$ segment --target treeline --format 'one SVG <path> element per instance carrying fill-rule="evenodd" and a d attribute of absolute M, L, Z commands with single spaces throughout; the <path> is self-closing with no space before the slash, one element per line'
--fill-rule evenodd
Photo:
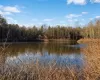
<path fill-rule="evenodd" d="M 52 26 L 44 26 L 38 27 L 34 26 L 32 27 L 28 27 L 28 28 L 24 26 L 20 26 L 17 24 L 8 24 L 6 20 L 6 19 L 1 16 L 0 17 L 0 42 L 8 41 L 11 42 L 22 42 L 37 41 L 45 39 L 66 39 L 77 40 L 81 38 L 100 38 L 100 20 L 98 20 L 94 23 L 90 23 L 85 27 L 84 28 L 78 27 L 74 28 L 69 26 L 70 27 L 66 26 L 68 27 L 63 26 L 59 26 L 59 25 L 54 27 Z"/>
<path fill-rule="evenodd" d="M 93 21 L 88 23 L 88 25 L 84 27 L 83 28 L 81 34 L 84 38 L 89 38 L 96 39 L 100 39 L 100 19 Z"/>

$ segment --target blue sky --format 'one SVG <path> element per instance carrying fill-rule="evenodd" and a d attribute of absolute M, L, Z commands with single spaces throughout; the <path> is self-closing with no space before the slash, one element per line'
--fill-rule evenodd
<path fill-rule="evenodd" d="M 4 16 L 7 19 L 8 23 L 12 23 L 16 24 L 29 26 L 36 25 L 48 24 L 49 25 L 73 25 L 71 26 L 78 24 L 78 25 L 82 25 L 86 24 L 91 20 L 98 18 L 100 18 L 100 0 L 0 0 L 0 14 Z"/>

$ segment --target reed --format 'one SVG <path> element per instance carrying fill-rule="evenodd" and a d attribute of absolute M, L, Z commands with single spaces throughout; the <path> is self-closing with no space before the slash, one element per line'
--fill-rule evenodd
<path fill-rule="evenodd" d="M 26 64 L 22 62 L 22 64 L 21 65 L 17 65 L 17 64 L 12 66 L 8 64 L 4 64 L 0 62 L 1 63 L 0 66 L 0 80 L 100 80 L 100 44 L 99 40 L 95 40 L 88 43 L 87 41 L 87 47 L 80 50 L 84 53 L 84 54 L 86 62 L 85 64 L 86 64 L 84 68 L 82 70 L 78 70 L 77 72 L 77 70 L 74 66 L 74 69 L 72 65 L 72 67 L 65 66 L 67 67 L 58 67 L 56 66 L 56 62 L 52 62 L 52 65 L 46 66 L 41 66 L 38 61 L 38 60 L 34 63 Z"/>
<path fill-rule="evenodd" d="M 85 56 L 87 63 L 85 70 L 84 70 L 88 78 L 88 80 L 100 80 L 100 40 L 96 39 L 98 40 L 93 40 L 90 42 L 89 42 L 87 47 L 83 49 L 82 50 Z"/>

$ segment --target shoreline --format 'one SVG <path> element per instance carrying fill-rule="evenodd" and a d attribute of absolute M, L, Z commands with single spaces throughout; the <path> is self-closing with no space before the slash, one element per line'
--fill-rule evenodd
<path fill-rule="evenodd" d="M 80 43 L 100 43 L 100 39 L 95 39 L 83 38 L 85 39 L 81 39 L 76 42 Z"/>
<path fill-rule="evenodd" d="M 1 43 L 28 43 L 41 42 L 50 42 L 55 41 L 53 42 L 57 41 L 55 42 L 62 41 L 60 42 L 67 41 L 76 41 L 77 43 L 77 40 L 64 39 L 42 39 L 38 40 L 28 41 L 15 41 L 11 42 L 11 41 L 4 42 L 0 42 Z"/>

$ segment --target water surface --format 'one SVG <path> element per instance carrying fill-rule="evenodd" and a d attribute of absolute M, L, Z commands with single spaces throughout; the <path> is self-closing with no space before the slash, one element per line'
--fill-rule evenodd
<path fill-rule="evenodd" d="M 60 67 L 61 66 L 65 67 L 66 66 L 78 66 L 76 67 L 81 68 L 83 67 L 85 62 L 84 57 L 84 56 L 81 52 L 81 48 L 83 48 L 86 46 L 83 44 L 79 44 L 75 42 L 50 42 L 46 43 L 40 42 L 35 43 L 36 42 L 32 43 L 22 43 L 10 44 L 8 48 L 7 48 L 5 52 L 6 52 L 6 54 L 4 58 L 2 58 L 2 62 L 3 60 L 4 64 L 7 64 L 15 66 L 16 64 L 18 65 L 22 65 L 23 63 L 26 64 L 31 64 L 29 63 L 33 64 L 37 62 L 38 59 L 39 64 L 47 66 L 52 64 L 52 62 L 56 62 L 56 66 Z"/>

